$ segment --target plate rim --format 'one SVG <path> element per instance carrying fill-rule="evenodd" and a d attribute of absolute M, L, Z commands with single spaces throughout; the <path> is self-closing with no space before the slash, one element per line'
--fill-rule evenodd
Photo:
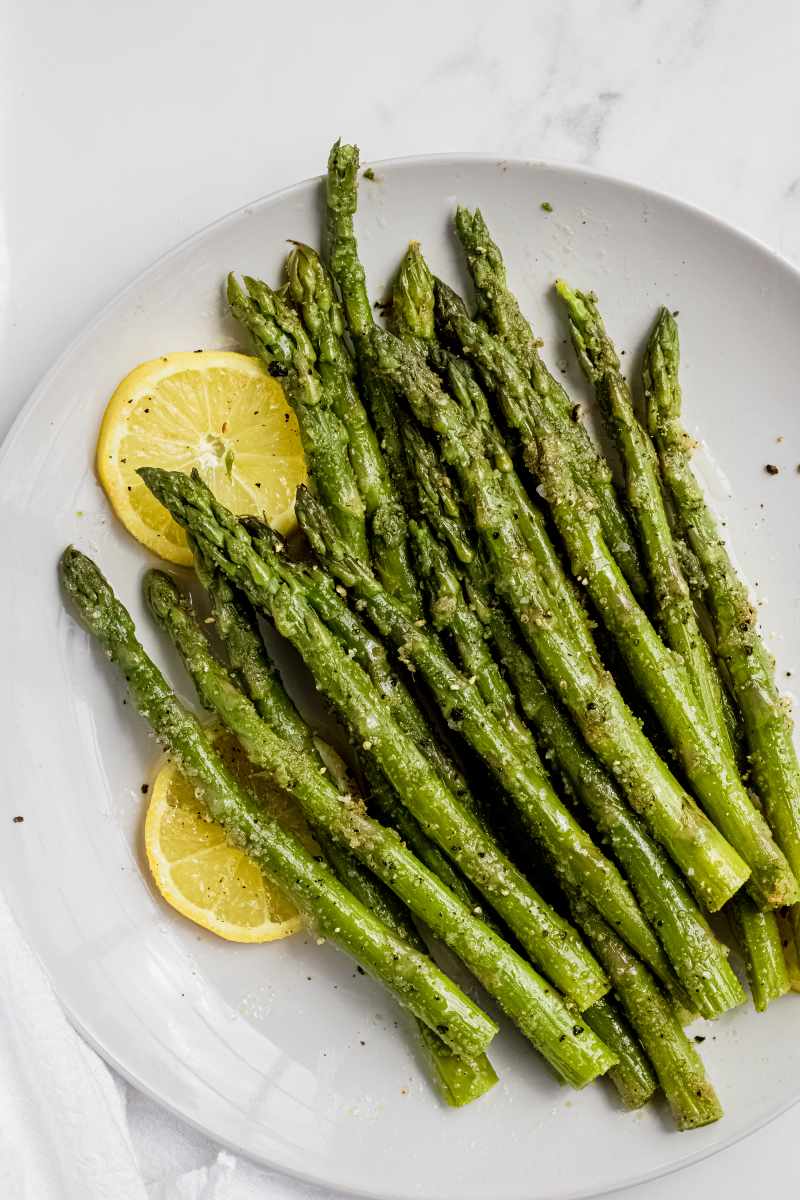
<path fill-rule="evenodd" d="M 764 240 L 698 204 L 667 191 L 649 187 L 628 176 L 613 174 L 589 166 L 553 159 L 541 159 L 476 152 L 449 151 L 362 161 L 361 168 L 408 169 L 463 163 L 498 168 L 533 168 L 600 182 L 670 206 L 725 233 L 765 256 L 800 288 L 800 268 Z M 14 417 L 0 445 L 0 469 L 4 466 L 27 422 L 37 410 L 52 381 L 89 339 L 115 306 L 152 274 L 218 228 L 322 182 L 325 174 L 316 174 L 268 192 L 211 220 L 157 256 L 113 294 L 65 346 L 40 377 Z M 222 1137 L 158 1094 L 91 1034 L 76 1013 L 59 995 L 55 982 L 35 947 L 29 943 L 71 1025 L 102 1059 L 140 1092 L 219 1145 L 278 1174 L 342 1196 L 373 1198 L 362 1188 L 330 1183 L 320 1175 L 280 1165 L 229 1138 Z M 800 1079 L 793 1097 L 776 1105 L 746 1129 L 733 1132 L 715 1145 L 699 1150 L 675 1163 L 658 1165 L 609 1186 L 579 1188 L 564 1195 L 564 1200 L 589 1200 L 675 1174 L 713 1157 L 748 1139 L 800 1103 Z M 24 925 L 10 896 L 5 895 L 10 909 L 25 936 Z M 384 1200 L 406 1200 L 403 1193 L 383 1192 Z M 529 1200 L 529 1196 L 520 1192 L 518 1200 Z"/>

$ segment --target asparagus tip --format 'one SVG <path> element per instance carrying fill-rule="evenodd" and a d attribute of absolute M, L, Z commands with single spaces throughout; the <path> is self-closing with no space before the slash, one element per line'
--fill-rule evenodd
<path fill-rule="evenodd" d="M 159 618 L 164 617 L 172 607 L 177 606 L 188 608 L 190 603 L 188 597 L 179 588 L 173 576 L 159 568 L 152 568 L 145 572 L 142 582 L 142 588 L 146 603 L 155 616 Z"/>

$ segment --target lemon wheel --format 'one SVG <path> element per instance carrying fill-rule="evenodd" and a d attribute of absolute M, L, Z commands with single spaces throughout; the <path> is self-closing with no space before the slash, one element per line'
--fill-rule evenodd
<path fill-rule="evenodd" d="M 108 403 L 99 434 L 96 456 L 98 476 L 117 516 L 133 536 L 160 557 L 185 566 L 192 562 L 185 535 L 136 474 L 138 467 L 155 466 L 187 472 L 195 467 L 220 501 L 237 514 L 262 515 L 281 533 L 290 533 L 295 526 L 294 499 L 297 487 L 306 480 L 306 468 L 297 423 L 281 388 L 258 359 L 234 352 L 202 351 L 194 353 L 173 353 L 139 365 L 121 382 Z"/>
<path fill-rule="evenodd" d="M 262 874 L 258 866 L 239 848 L 229 843 L 221 826 L 207 816 L 191 782 L 182 773 L 174 760 L 165 758 L 153 782 L 145 824 L 145 848 L 149 866 L 158 891 L 173 908 L 197 924 L 232 942 L 262 943 L 287 937 L 302 928 L 302 920 L 292 902 Z M 313 853 L 320 853 L 299 810 L 289 796 L 276 789 L 248 763 L 236 741 L 229 733 L 212 728 L 215 747 L 237 777 L 255 791 L 265 808 L 285 826 L 295 832 Z"/>

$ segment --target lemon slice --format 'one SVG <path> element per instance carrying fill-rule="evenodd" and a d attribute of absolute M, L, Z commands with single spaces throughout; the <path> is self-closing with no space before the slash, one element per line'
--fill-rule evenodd
<path fill-rule="evenodd" d="M 283 534 L 294 529 L 294 500 L 297 487 L 306 480 L 306 469 L 297 423 L 281 388 L 258 359 L 232 352 L 201 351 L 194 353 L 174 353 L 139 365 L 119 384 L 107 406 L 101 426 L 96 453 L 97 473 L 115 512 L 130 533 L 153 552 L 174 563 L 190 566 L 192 559 L 184 533 L 135 473 L 140 466 L 155 466 L 187 472 L 196 467 L 219 500 L 237 514 L 262 515 Z"/>
<path fill-rule="evenodd" d="M 228 843 L 223 828 L 207 816 L 191 782 L 181 772 L 174 760 L 165 759 L 155 778 L 145 823 L 145 848 L 149 866 L 158 891 L 171 906 L 197 924 L 227 940 L 248 943 L 268 942 L 289 936 L 302 928 L 302 920 L 292 902 L 262 874 L 257 865 L 240 849 Z M 215 746 L 234 774 L 254 791 L 270 813 L 299 836 L 311 853 L 320 853 L 298 808 L 289 797 L 272 786 L 267 778 L 248 763 L 234 737 L 227 732 L 212 728 Z"/>

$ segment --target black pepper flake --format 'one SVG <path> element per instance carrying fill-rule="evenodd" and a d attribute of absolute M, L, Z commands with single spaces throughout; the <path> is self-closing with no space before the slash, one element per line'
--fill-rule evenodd
<path fill-rule="evenodd" d="M 147 795 L 149 788 L 149 783 L 143 783 L 140 790 L 142 795 Z"/>
<path fill-rule="evenodd" d="M 701 1035 L 695 1035 L 693 1040 L 697 1044 L 702 1044 L 706 1040 L 705 1036 Z"/>
<path fill-rule="evenodd" d="M 584 1028 L 578 1025 L 574 1025 L 572 1031 L 574 1036 L 578 1036 L 582 1034 Z"/>
<path fill-rule="evenodd" d="M 362 976 L 366 974 L 363 968 L 359 965 L 357 965 L 356 969 L 358 973 Z"/>
<path fill-rule="evenodd" d="M 770 475 L 774 476 L 779 474 L 779 468 L 776 464 L 765 464 L 765 471 Z"/>

